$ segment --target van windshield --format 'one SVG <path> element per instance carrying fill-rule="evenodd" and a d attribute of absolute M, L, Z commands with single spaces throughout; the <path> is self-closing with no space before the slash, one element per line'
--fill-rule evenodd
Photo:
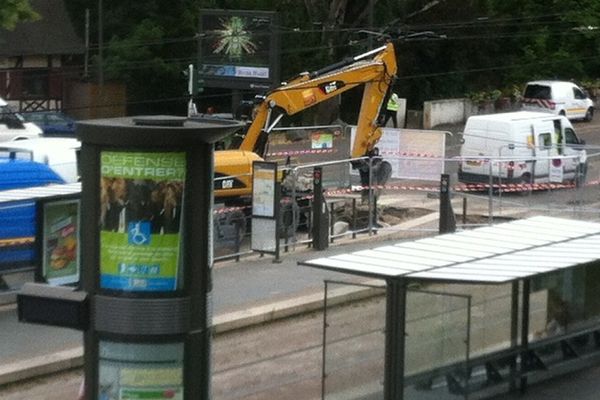
<path fill-rule="evenodd" d="M 548 86 L 533 84 L 526 86 L 524 97 L 527 98 L 532 98 L 550 100 L 551 98 L 551 88 Z"/>
<path fill-rule="evenodd" d="M 23 129 L 24 125 L 23 124 L 24 120 L 22 116 L 14 111 L 10 106 L 6 105 L 0 107 L 0 124 L 4 124 L 10 129 Z"/>

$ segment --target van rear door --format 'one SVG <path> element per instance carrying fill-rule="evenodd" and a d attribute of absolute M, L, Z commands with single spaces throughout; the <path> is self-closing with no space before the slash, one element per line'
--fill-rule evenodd
<path fill-rule="evenodd" d="M 534 160 L 531 169 L 531 174 L 533 178 L 532 183 L 543 182 L 548 182 L 550 173 L 551 157 L 558 155 L 556 146 L 553 138 L 554 130 L 553 124 L 548 121 L 541 121 L 533 124 L 534 142 Z"/>
<path fill-rule="evenodd" d="M 561 147 L 563 155 L 570 158 L 564 158 L 565 170 L 565 178 L 570 179 L 575 179 L 578 171 L 579 164 L 586 164 L 586 151 L 571 126 L 565 126 L 563 131 Z"/>
<path fill-rule="evenodd" d="M 567 118 L 584 118 L 586 114 L 587 110 L 587 97 L 585 93 L 577 86 L 573 85 L 571 88 L 572 93 L 570 93 L 570 104 L 568 104 L 567 113 Z"/>

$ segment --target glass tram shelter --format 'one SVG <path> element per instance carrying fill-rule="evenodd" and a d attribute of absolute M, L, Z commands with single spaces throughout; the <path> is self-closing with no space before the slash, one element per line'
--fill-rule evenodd
<path fill-rule="evenodd" d="M 305 261 L 301 265 L 378 279 L 376 283 L 363 285 L 372 290 L 373 297 L 351 306 L 350 318 L 341 318 L 343 305 L 327 305 L 332 287 L 355 285 L 342 282 L 326 282 L 322 391 L 322 399 L 457 399 L 476 398 L 508 390 L 526 390 L 527 384 L 600 362 L 600 298 L 597 294 L 600 286 L 600 223 L 587 222 L 539 216 L 481 228 L 361 251 Z"/>

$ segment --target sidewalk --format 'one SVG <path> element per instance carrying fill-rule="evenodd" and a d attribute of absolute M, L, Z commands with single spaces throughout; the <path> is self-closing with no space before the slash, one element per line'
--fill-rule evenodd
<path fill-rule="evenodd" d="M 339 240 L 326 251 L 318 252 L 299 246 L 294 253 L 285 253 L 281 263 L 272 263 L 272 257 L 250 257 L 238 263 L 232 262 L 218 264 L 214 271 L 214 306 L 216 315 L 213 321 L 216 332 L 220 333 L 238 328 L 321 308 L 324 279 L 355 281 L 359 278 L 307 268 L 299 267 L 296 262 L 302 260 L 371 248 L 401 241 L 401 236 L 412 234 L 420 235 L 420 232 L 381 232 L 373 236 L 364 235 L 355 240 L 347 239 Z M 8 400 L 18 400 L 25 398 L 32 400 L 46 400 L 45 394 L 50 391 L 54 394 L 63 391 L 64 396 L 59 398 L 70 398 L 76 391 L 81 379 L 81 371 L 68 372 L 32 381 L 18 390 L 1 386 L 3 377 L 11 380 L 81 366 L 81 333 L 59 329 L 20 324 L 15 322 L 15 331 L 2 330 L 0 344 L 0 354 L 3 360 L 7 360 L 4 351 L 16 343 L 20 344 L 14 355 L 14 363 L 0 365 L 0 398 Z M 507 394 L 493 398 L 496 400 L 559 400 L 567 399 L 590 400 L 598 398 L 597 392 L 600 387 L 597 377 L 600 372 L 600 366 L 548 381 L 541 385 L 532 385 L 526 394 Z M 405 229 L 416 226 L 436 227 L 437 215 L 433 213 L 416 220 L 411 220 L 401 226 Z M 52 348 L 40 355 L 35 349 L 36 345 L 46 346 L 58 338 L 66 340 L 64 344 L 54 343 Z M 14 314 L 14 307 L 0 308 L 0 314 Z M 350 295 L 367 295 L 368 293 L 343 293 L 337 293 L 340 299 Z M 20 357 L 27 354 L 31 357 Z"/>
<path fill-rule="evenodd" d="M 310 311 L 320 308 L 323 300 L 324 280 L 342 280 L 352 282 L 364 282 L 363 278 L 297 266 L 298 261 L 324 256 L 329 256 L 398 242 L 404 237 L 423 234 L 419 232 L 391 231 L 382 231 L 376 235 L 361 234 L 356 239 L 340 238 L 325 251 L 317 252 L 301 244 L 292 252 L 283 254 L 281 263 L 274 263 L 272 256 L 250 256 L 237 263 L 232 261 L 216 264 L 213 273 L 214 329 L 218 333 Z M 82 365 L 82 333 L 73 330 L 21 323 L 17 321 L 16 306 L 0 306 L 0 356 L 4 362 L 0 365 L 0 385 Z M 405 229 L 422 225 L 437 226 L 437 212 L 408 221 L 397 228 Z M 350 295 L 345 293 L 340 296 Z"/>

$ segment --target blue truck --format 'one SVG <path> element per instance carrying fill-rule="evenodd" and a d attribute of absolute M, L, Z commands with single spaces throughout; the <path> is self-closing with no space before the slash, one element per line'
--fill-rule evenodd
<path fill-rule="evenodd" d="M 0 273 L 17 270 L 24 267 L 32 266 L 35 261 L 36 208 L 35 203 L 30 201 L 0 203 Z M 0 158 L 0 191 L 55 184 L 65 183 L 65 181 L 47 165 L 31 161 L 12 158 Z"/>

